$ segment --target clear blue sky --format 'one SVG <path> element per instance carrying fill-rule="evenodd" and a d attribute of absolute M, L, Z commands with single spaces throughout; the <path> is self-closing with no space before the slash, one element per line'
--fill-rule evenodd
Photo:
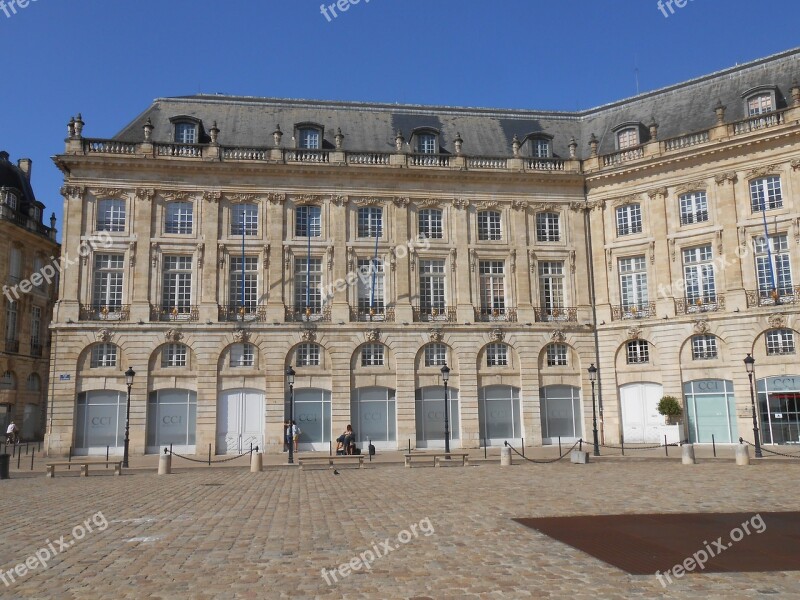
<path fill-rule="evenodd" d="M 37 196 L 61 221 L 60 175 L 49 157 L 62 151 L 69 116 L 82 112 L 86 137 L 111 137 L 158 97 L 216 92 L 258 96 L 568 110 L 590 107 L 636 94 L 636 67 L 642 92 L 799 46 L 800 1 L 691 0 L 666 18 L 653 0 L 480 0 L 363 0 L 329 21 L 320 13 L 320 0 L 33 0 L 8 18 L 0 9 L 0 46 L 4 61 L 0 149 L 34 159 L 33 182 Z"/>

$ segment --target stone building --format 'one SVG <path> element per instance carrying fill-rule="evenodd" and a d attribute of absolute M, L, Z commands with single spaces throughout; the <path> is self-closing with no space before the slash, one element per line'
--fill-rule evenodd
<path fill-rule="evenodd" d="M 183 452 L 237 453 L 253 444 L 279 453 L 289 391 L 285 371 L 291 365 L 297 372 L 293 395 L 303 449 L 327 450 L 329 441 L 351 422 L 361 443 L 370 440 L 380 448 L 433 447 L 443 445 L 445 395 L 441 367 L 451 368 L 447 392 L 453 447 L 497 446 L 507 440 L 534 446 L 593 437 L 592 363 L 599 368 L 595 389 L 598 426 L 604 443 L 679 440 L 725 443 L 753 437 L 750 389 L 743 358 L 752 353 L 765 443 L 800 442 L 800 372 L 796 352 L 800 225 L 799 52 L 795 50 L 601 107 L 575 113 L 271 99 L 206 95 L 158 99 L 112 139 L 86 139 L 81 117 L 71 120 L 65 151 L 54 159 L 65 175 L 65 244 L 75 244 L 103 233 L 111 238 L 107 247 L 93 246 L 78 268 L 62 281 L 55 314 L 54 393 L 49 445 L 52 453 L 120 451 L 127 398 L 124 370 L 137 371 L 131 390 L 131 447 L 134 454 L 154 452 L 170 442 Z M 667 425 L 654 407 L 664 394 L 677 397 L 686 410 L 680 425 Z"/>
<path fill-rule="evenodd" d="M 8 152 L 0 152 L 0 280 L 3 284 L 3 309 L 0 313 L 0 328 L 4 333 L 3 344 L 0 348 L 0 426 L 4 435 L 11 419 L 19 427 L 22 440 L 41 440 L 44 435 L 50 349 L 48 329 L 56 296 L 59 267 L 59 246 L 56 242 L 55 217 L 51 217 L 49 228 L 42 221 L 45 205 L 36 200 L 30 181 L 32 163 L 31 159 L 20 159 L 16 165 L 10 162 Z"/>

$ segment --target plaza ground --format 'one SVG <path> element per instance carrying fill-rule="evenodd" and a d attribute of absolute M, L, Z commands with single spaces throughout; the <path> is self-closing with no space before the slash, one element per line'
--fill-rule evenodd
<path fill-rule="evenodd" d="M 701 458 L 697 465 L 681 466 L 676 448 L 671 459 L 657 457 L 656 451 L 645 451 L 635 458 L 604 458 L 587 465 L 525 463 L 501 468 L 496 459 L 482 462 L 483 451 L 474 453 L 474 467 L 405 468 L 395 462 L 401 454 L 384 453 L 369 469 L 303 470 L 279 465 L 287 456 L 267 457 L 265 471 L 251 474 L 240 458 L 227 466 L 185 468 L 188 463 L 176 460 L 174 475 L 156 476 L 155 457 L 139 457 L 121 478 L 102 471 L 86 479 L 67 472 L 47 481 L 41 470 L 12 472 L 12 479 L 0 482 L 0 495 L 8 509 L 0 526 L 0 568 L 9 570 L 100 512 L 109 526 L 88 533 L 50 561 L 7 586 L 0 583 L 0 598 L 296 598 L 486 599 L 505 598 L 717 598 L 800 597 L 800 572 L 691 574 L 664 588 L 653 575 L 632 576 L 515 522 L 512 518 L 631 513 L 796 511 L 800 485 L 800 461 L 768 459 L 748 467 L 736 467 L 730 447 L 718 449 L 719 459 Z M 395 549 L 356 572 L 328 584 L 320 571 L 332 570 L 371 549 L 378 549 L 388 537 Z M 553 454 L 553 449 L 539 450 L 538 455 Z"/>

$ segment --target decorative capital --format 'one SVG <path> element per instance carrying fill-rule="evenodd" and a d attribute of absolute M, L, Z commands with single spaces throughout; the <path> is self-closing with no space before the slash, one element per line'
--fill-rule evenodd
<path fill-rule="evenodd" d="M 61 195 L 65 197 L 68 200 L 82 200 L 86 193 L 86 189 L 84 186 L 68 185 L 63 185 L 60 190 Z"/>
<path fill-rule="evenodd" d="M 680 195 L 694 191 L 706 191 L 707 187 L 707 183 L 701 179 L 696 181 L 688 182 L 680 185 L 675 188 L 675 194 Z"/>
<path fill-rule="evenodd" d="M 287 194 L 283 193 L 272 192 L 267 195 L 268 201 L 272 204 L 276 204 L 276 205 L 284 203 L 286 199 L 286 195 Z"/>
<path fill-rule="evenodd" d="M 92 195 L 99 198 L 101 197 L 106 198 L 118 198 L 125 195 L 126 192 L 127 191 L 121 188 L 116 188 L 99 187 L 95 188 L 90 188 L 89 190 Z"/>
<path fill-rule="evenodd" d="M 302 341 L 307 342 L 316 342 L 316 332 L 312 329 L 304 329 L 301 333 L 301 337 Z"/>
<path fill-rule="evenodd" d="M 220 191 L 211 191 L 207 190 L 203 192 L 202 196 L 205 201 L 217 203 L 221 200 L 222 195 Z"/>
<path fill-rule="evenodd" d="M 640 326 L 633 326 L 628 329 L 627 333 L 628 339 L 633 340 L 639 340 L 643 330 Z"/>
<path fill-rule="evenodd" d="M 666 187 L 660 187 L 648 191 L 647 196 L 652 200 L 658 197 L 664 198 L 668 195 L 668 191 Z"/>
<path fill-rule="evenodd" d="M 800 159 L 795 159 L 791 161 L 791 166 L 793 170 L 797 170 L 800 169 Z"/>
<path fill-rule="evenodd" d="M 778 165 L 766 165 L 752 170 L 748 172 L 746 178 L 749 179 L 764 177 L 768 175 L 778 174 Z"/>
<path fill-rule="evenodd" d="M 710 327 L 707 320 L 703 319 L 699 319 L 694 322 L 693 329 L 695 333 L 700 334 L 706 334 L 710 329 Z"/>
<path fill-rule="evenodd" d="M 455 208 L 459 210 L 463 210 L 467 209 L 470 205 L 470 200 L 463 198 L 453 198 L 452 204 Z"/>
<path fill-rule="evenodd" d="M 715 176 L 715 181 L 717 185 L 722 185 L 728 182 L 732 184 L 737 182 L 738 178 L 735 172 L 731 171 L 731 172 L 722 173 Z"/>
<path fill-rule="evenodd" d="M 331 202 L 335 205 L 339 207 L 340 207 L 347 203 L 348 199 L 348 197 L 344 195 L 332 195 L 331 198 Z"/>
<path fill-rule="evenodd" d="M 191 193 L 187 191 L 177 190 L 161 190 L 160 192 L 162 197 L 168 201 L 176 201 L 191 200 Z"/>
<path fill-rule="evenodd" d="M 155 196 L 156 192 L 154 188 L 135 188 L 135 197 L 140 200 L 147 201 L 151 201 Z"/>
<path fill-rule="evenodd" d="M 527 201 L 521 200 L 513 200 L 511 204 L 513 210 L 522 211 L 528 210 L 527 209 L 529 205 Z"/>
<path fill-rule="evenodd" d="M 409 197 L 395 197 L 393 198 L 392 199 L 393 203 L 399 208 L 404 208 L 408 206 L 410 202 L 410 201 Z"/>
<path fill-rule="evenodd" d="M 226 197 L 233 203 L 250 203 L 257 202 L 259 198 L 258 195 L 250 193 L 235 193 L 227 194 L 226 192 Z"/>
<path fill-rule="evenodd" d="M 238 329 L 233 332 L 233 339 L 235 343 L 244 343 L 249 341 L 250 337 L 250 333 L 243 329 Z"/>
<path fill-rule="evenodd" d="M 496 341 L 502 341 L 504 338 L 504 331 L 498 328 L 496 328 L 491 331 L 489 335 L 491 340 Z"/>

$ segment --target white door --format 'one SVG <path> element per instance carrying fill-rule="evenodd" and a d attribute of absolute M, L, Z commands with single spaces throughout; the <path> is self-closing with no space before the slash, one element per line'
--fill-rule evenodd
<path fill-rule="evenodd" d="M 626 443 L 658 443 L 663 441 L 662 432 L 664 421 L 664 417 L 658 413 L 657 407 L 659 401 L 663 395 L 663 388 L 660 384 L 650 383 L 638 383 L 619 386 L 623 427 L 623 437 Z"/>
<path fill-rule="evenodd" d="M 217 454 L 239 454 L 250 450 L 251 446 L 263 449 L 264 445 L 264 431 L 265 409 L 264 393 L 257 390 L 244 389 L 222 391 L 219 397 L 217 415 Z"/>

